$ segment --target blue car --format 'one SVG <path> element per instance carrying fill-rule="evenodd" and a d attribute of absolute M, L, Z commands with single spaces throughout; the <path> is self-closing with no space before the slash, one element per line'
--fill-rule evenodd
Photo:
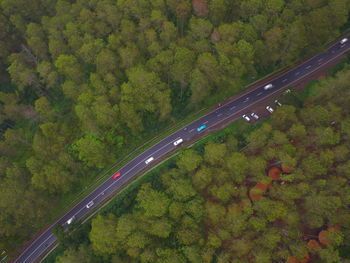
<path fill-rule="evenodd" d="M 197 130 L 198 132 L 204 130 L 206 127 L 206 125 L 203 125 L 197 128 Z"/>

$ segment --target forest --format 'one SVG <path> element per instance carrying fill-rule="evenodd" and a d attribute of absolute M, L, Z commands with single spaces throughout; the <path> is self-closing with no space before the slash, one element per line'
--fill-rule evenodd
<path fill-rule="evenodd" d="M 95 262 L 190 263 L 216 262 L 221 263 L 268 263 L 275 262 L 298 263 L 316 262 L 325 263 L 350 262 L 350 160 L 350 107 L 350 91 L 347 86 L 350 81 L 350 66 L 340 73 L 336 77 L 323 80 L 317 86 L 317 96 L 308 97 L 301 108 L 286 104 L 275 111 L 271 118 L 255 129 L 246 130 L 244 136 L 234 131 L 211 140 L 198 147 L 181 152 L 173 164 L 158 170 L 151 181 L 139 186 L 133 200 L 126 201 L 126 209 L 120 214 L 120 208 L 125 201 L 116 204 L 92 219 L 91 224 L 78 234 L 74 231 L 61 239 L 66 251 L 56 259 L 55 263 Z"/>
<path fill-rule="evenodd" d="M 0 247 L 12 255 L 41 228 L 52 222 L 64 205 L 103 169 L 110 166 L 129 152 L 129 149 L 158 133 L 162 128 L 199 108 L 217 103 L 226 96 L 237 94 L 242 91 L 247 83 L 272 71 L 292 64 L 323 49 L 325 44 L 336 39 L 347 26 L 350 3 L 344 0 L 104 0 L 0 0 L 0 219 Z M 204 164 L 201 155 L 195 155 L 204 177 L 207 171 L 212 169 L 211 164 Z M 168 218 L 161 227 L 170 229 L 171 224 Z M 224 211 L 214 203 L 209 205 L 210 209 Z M 195 199 L 194 208 L 201 203 L 200 199 Z M 165 205 L 170 198 L 162 194 Z M 164 257 L 173 250 L 163 250 Z M 229 152 L 222 144 L 218 149 Z M 212 241 L 218 236 L 213 229 Z M 144 187 L 145 194 L 153 188 Z M 138 256 L 138 250 L 134 248 L 134 256 Z M 187 251 L 199 249 L 194 246 Z M 231 189 L 232 195 L 239 196 Z M 312 156 L 310 163 L 317 157 Z M 150 239 L 145 235 L 145 242 Z"/>

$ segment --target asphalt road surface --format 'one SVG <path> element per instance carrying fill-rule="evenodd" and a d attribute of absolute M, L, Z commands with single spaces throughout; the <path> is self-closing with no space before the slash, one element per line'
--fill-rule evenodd
<path fill-rule="evenodd" d="M 234 114 L 241 113 L 240 116 L 244 114 L 250 114 L 245 109 L 288 86 L 317 70 L 320 66 L 334 59 L 347 51 L 350 47 L 350 40 L 343 44 L 338 42 L 331 46 L 326 52 L 315 56 L 300 65 L 267 83 L 239 97 L 235 100 L 225 104 L 167 137 L 138 156 L 120 169 L 121 175 L 119 178 L 115 179 L 111 177 L 104 182 L 70 211 L 60 218 L 56 223 L 66 226 L 68 220 L 74 216 L 74 220 L 78 221 L 87 214 L 98 204 L 111 195 L 123 185 L 127 181 L 131 180 L 135 175 L 147 166 L 145 162 L 148 158 L 153 157 L 155 162 L 162 157 L 176 148 L 173 143 L 177 140 L 181 138 L 185 141 L 189 141 L 194 137 L 205 131 L 205 129 L 198 132 L 197 128 L 206 124 L 206 129 L 221 122 Z M 48 248 L 56 242 L 56 238 L 52 232 L 53 225 L 46 230 L 31 243 L 14 262 L 19 263 L 30 263 L 36 261 L 47 252 Z M 264 86 L 270 82 L 274 87 L 265 91 Z M 85 206 L 92 200 L 94 204 L 89 209 Z"/>

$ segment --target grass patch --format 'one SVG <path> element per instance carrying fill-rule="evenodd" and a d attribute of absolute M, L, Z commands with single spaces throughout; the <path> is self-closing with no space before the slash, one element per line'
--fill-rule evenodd
<path fill-rule="evenodd" d="M 300 94 L 300 99 L 304 101 L 309 97 L 316 96 L 318 95 L 318 89 L 320 81 L 318 80 L 312 80 L 306 84 L 304 89 L 303 90 Z"/>
<path fill-rule="evenodd" d="M 200 138 L 192 148 L 199 152 L 204 152 L 204 146 L 209 142 L 221 143 L 226 140 L 227 136 L 232 135 L 238 137 L 238 135 L 242 136 L 251 129 L 255 129 L 255 125 L 250 125 L 240 120 L 233 122 L 226 127 L 216 132 L 207 134 L 208 135 L 202 138 Z"/>
<path fill-rule="evenodd" d="M 348 230 L 345 230 L 345 235 L 343 245 L 337 248 L 341 257 L 343 258 L 350 259 L 350 238 Z"/>
<path fill-rule="evenodd" d="M 41 262 L 46 263 L 55 263 L 57 257 L 63 255 L 65 249 L 62 245 L 58 245 L 51 253 L 47 255 L 47 257 Z"/>
<path fill-rule="evenodd" d="M 338 247 L 339 255 L 343 258 L 350 259 L 350 246 L 343 246 L 339 248 Z"/>
<path fill-rule="evenodd" d="M 310 80 L 305 86 L 305 87 L 301 93 L 299 94 L 299 98 L 304 102 L 307 98 L 312 97 L 318 96 L 319 92 L 318 93 L 318 89 L 322 81 L 323 80 Z M 346 60 L 345 60 L 340 63 L 335 65 L 327 70 L 328 75 L 335 77 L 335 76 L 338 72 L 349 68 L 350 56 L 350 55 L 348 55 Z"/>
<path fill-rule="evenodd" d="M 335 77 L 336 73 L 340 71 L 344 70 L 344 69 L 349 67 L 349 64 L 348 64 L 350 60 L 349 61 L 349 57 L 347 57 L 347 59 L 332 67 L 328 70 L 327 71 L 331 76 Z"/>

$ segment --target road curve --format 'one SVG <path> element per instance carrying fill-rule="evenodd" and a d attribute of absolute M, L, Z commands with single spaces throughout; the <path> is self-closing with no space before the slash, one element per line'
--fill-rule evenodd
<path fill-rule="evenodd" d="M 123 185 L 127 181 L 131 180 L 137 173 L 146 168 L 145 160 L 152 157 L 156 160 L 162 157 L 176 148 L 173 143 L 180 138 L 187 142 L 204 131 L 197 132 L 197 128 L 204 124 L 208 128 L 221 122 L 225 119 L 235 114 L 239 113 L 244 114 L 244 110 L 253 104 L 260 101 L 310 74 L 315 71 L 324 64 L 338 57 L 350 49 L 350 40 L 342 44 L 338 42 L 329 47 L 325 52 L 317 55 L 312 58 L 270 81 L 274 88 L 267 90 L 263 88 L 267 83 L 258 87 L 230 102 L 218 108 L 165 138 L 138 156 L 120 169 L 121 175 L 118 179 L 109 178 L 100 185 L 96 189 L 56 222 L 37 237 L 22 253 L 19 257 L 12 261 L 16 263 L 29 263 L 37 261 L 57 240 L 52 231 L 53 227 L 58 224 L 65 225 L 67 220 L 73 217 L 78 221 L 87 214 L 89 213 L 92 208 L 105 200 Z M 90 209 L 85 206 L 91 201 L 95 203 Z"/>

